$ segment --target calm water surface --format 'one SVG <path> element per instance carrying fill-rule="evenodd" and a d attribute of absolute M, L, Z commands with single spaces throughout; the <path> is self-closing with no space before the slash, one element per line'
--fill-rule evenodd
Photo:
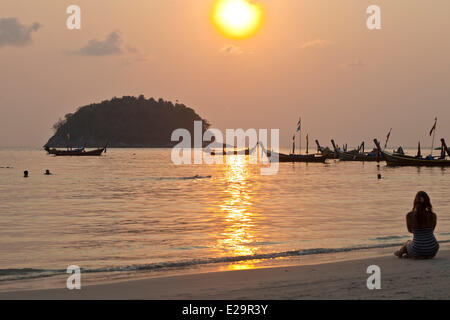
<path fill-rule="evenodd" d="M 376 163 L 339 162 L 329 159 L 327 164 L 281 163 L 278 174 L 271 176 L 262 176 L 258 165 L 249 164 L 247 156 L 231 156 L 225 165 L 188 165 L 176 166 L 170 161 L 170 149 L 110 149 L 103 157 L 53 157 L 38 149 L 9 148 L 0 150 L 0 282 L 46 276 L 64 272 L 68 265 L 78 265 L 88 272 L 132 270 L 162 270 L 223 262 L 230 264 L 233 268 L 248 267 L 262 259 L 355 249 L 363 247 L 381 247 L 403 242 L 409 237 L 405 225 L 405 215 L 411 208 L 416 191 L 425 190 L 430 194 L 438 219 L 437 238 L 442 241 L 450 241 L 450 218 L 448 211 L 450 200 L 450 169 L 432 168 L 388 168 L 382 163 L 378 169 Z M 23 178 L 23 170 L 30 170 L 30 178 Z M 50 177 L 42 174 L 47 168 L 53 173 Z M 377 180 L 377 172 L 382 173 L 383 179 Z"/>

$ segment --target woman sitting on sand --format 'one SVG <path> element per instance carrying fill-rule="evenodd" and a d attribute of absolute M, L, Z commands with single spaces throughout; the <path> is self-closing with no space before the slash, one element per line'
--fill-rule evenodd
<path fill-rule="evenodd" d="M 433 258 L 439 250 L 439 245 L 433 233 L 436 226 L 437 220 L 436 214 L 432 211 L 432 207 L 429 196 L 423 191 L 419 191 L 416 196 L 414 202 L 413 210 L 407 214 L 406 219 L 408 231 L 414 234 L 413 241 L 409 240 L 397 251 L 394 254 L 400 258 L 404 256 L 407 258 L 418 258 L 420 259 Z"/>

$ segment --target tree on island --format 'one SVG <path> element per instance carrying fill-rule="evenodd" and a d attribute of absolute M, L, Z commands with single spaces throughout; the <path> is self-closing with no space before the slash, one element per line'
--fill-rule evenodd
<path fill-rule="evenodd" d="M 81 107 L 74 113 L 65 114 L 64 119 L 59 119 L 53 126 L 54 134 L 48 141 L 45 146 L 63 148 L 68 146 L 75 147 L 99 147 L 108 142 L 109 147 L 170 147 L 178 143 L 171 141 L 171 135 L 174 130 L 180 128 L 186 128 L 193 137 L 194 129 L 194 121 L 203 121 L 203 130 L 206 131 L 210 125 L 208 121 L 202 118 L 192 109 L 178 102 L 174 104 L 161 98 L 157 101 L 152 98 L 146 99 L 142 94 L 138 97 L 126 96 L 119 98 L 115 97 L 110 100 Z"/>

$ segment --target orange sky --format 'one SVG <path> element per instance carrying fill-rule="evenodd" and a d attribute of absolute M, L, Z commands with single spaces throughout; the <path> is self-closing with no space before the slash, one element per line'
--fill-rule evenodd
<path fill-rule="evenodd" d="M 438 115 L 438 136 L 450 139 L 450 127 L 444 125 L 450 118 L 450 22 L 449 18 L 450 4 L 449 0 L 398 0 L 394 1 L 378 0 L 262 0 L 258 1 L 264 9 L 264 25 L 253 37 L 237 40 L 224 37 L 211 23 L 212 0 L 71 0 L 1 0 L 0 5 L 0 19 L 15 17 L 19 23 L 28 27 L 37 22 L 41 26 L 30 33 L 31 42 L 19 46 L 0 43 L 0 146 L 42 146 L 51 134 L 51 127 L 58 118 L 82 105 L 124 95 L 137 95 L 181 101 L 194 109 L 218 128 L 281 128 L 281 145 L 288 145 L 299 115 L 303 118 L 305 133 L 327 145 L 332 137 L 340 144 L 344 142 L 355 145 L 364 139 L 370 145 L 373 137 L 383 138 L 392 126 L 392 145 L 415 146 L 419 138 L 424 146 L 430 143 L 427 133 Z M 382 31 L 369 31 L 366 27 L 366 7 L 376 3 L 382 8 Z M 65 26 L 67 6 L 78 4 L 82 10 L 82 30 L 70 32 Z M 105 41 L 112 33 L 112 50 L 95 55 L 87 48 L 91 40 Z"/>

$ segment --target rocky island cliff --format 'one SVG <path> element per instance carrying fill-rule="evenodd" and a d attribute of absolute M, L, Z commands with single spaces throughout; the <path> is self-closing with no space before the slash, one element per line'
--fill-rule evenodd
<path fill-rule="evenodd" d="M 192 137 L 194 130 L 194 121 L 199 120 L 203 121 L 203 129 L 207 130 L 209 123 L 198 115 L 194 110 L 179 103 L 174 103 L 162 99 L 156 100 L 152 98 L 147 99 L 142 95 L 138 97 L 126 96 L 85 106 L 78 108 L 76 112 L 67 114 L 53 126 L 54 134 L 44 146 L 61 148 L 70 147 L 84 147 L 89 148 L 100 147 L 108 143 L 108 147 L 118 147 L 133 148 L 146 147 L 150 148 L 163 147 L 171 147 L 178 142 L 171 142 L 171 133 L 178 128 L 184 128 L 191 132 Z"/>

